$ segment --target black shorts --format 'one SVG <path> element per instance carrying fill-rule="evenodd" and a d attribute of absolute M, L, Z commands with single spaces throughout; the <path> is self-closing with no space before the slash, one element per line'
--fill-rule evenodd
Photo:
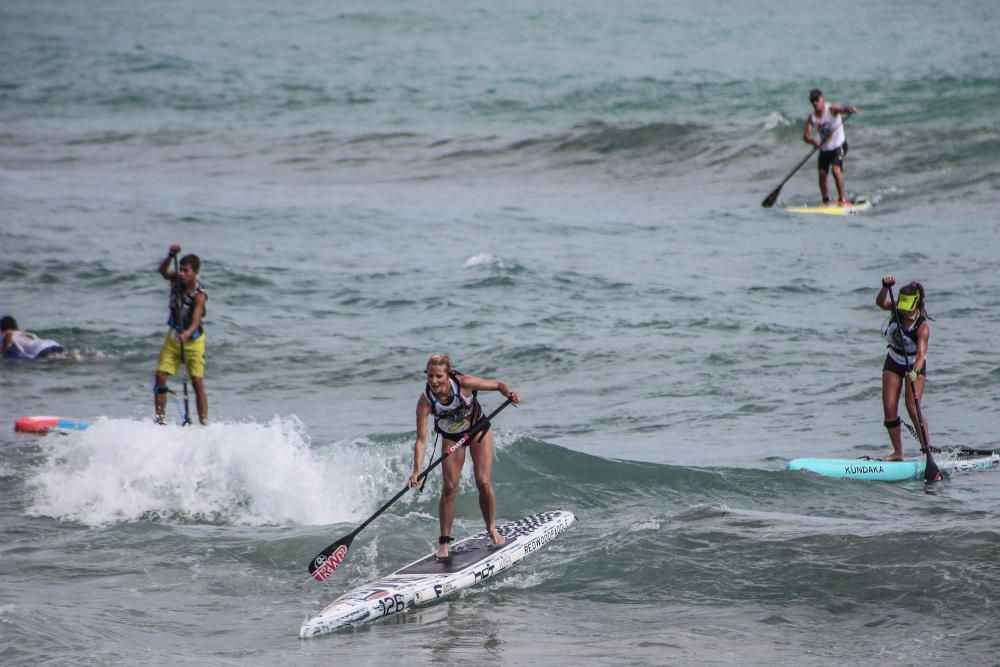
<path fill-rule="evenodd" d="M 887 355 L 883 367 L 883 371 L 889 371 L 902 378 L 904 377 L 907 370 L 906 366 L 900 364 L 893 360 L 891 356 Z M 917 372 L 918 376 L 922 375 L 926 377 L 926 372 L 927 366 L 925 362 L 923 367 Z"/>
<path fill-rule="evenodd" d="M 460 433 L 451 434 L 438 430 L 436 431 L 441 435 L 443 440 L 452 443 L 456 443 L 469 433 L 469 431 L 464 431 Z M 470 438 L 469 445 L 478 444 L 491 429 L 491 425 L 479 431 Z"/>
<path fill-rule="evenodd" d="M 818 169 L 821 171 L 828 171 L 831 165 L 835 165 L 843 169 L 843 160 L 846 156 L 848 152 L 848 145 L 846 140 L 842 145 L 835 149 L 828 151 L 820 151 L 818 162 Z"/>

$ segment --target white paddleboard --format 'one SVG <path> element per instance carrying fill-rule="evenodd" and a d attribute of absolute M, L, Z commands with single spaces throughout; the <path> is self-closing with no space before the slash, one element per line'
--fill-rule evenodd
<path fill-rule="evenodd" d="M 365 623 L 397 614 L 412 608 L 428 604 L 497 575 L 532 553 L 564 531 L 576 520 L 574 514 L 564 510 L 553 510 L 498 525 L 498 529 L 507 538 L 504 545 L 494 547 L 485 530 L 451 544 L 449 560 L 439 562 L 432 553 L 380 579 L 343 594 L 302 625 L 300 631 L 300 638 L 310 638 L 346 627 Z"/>

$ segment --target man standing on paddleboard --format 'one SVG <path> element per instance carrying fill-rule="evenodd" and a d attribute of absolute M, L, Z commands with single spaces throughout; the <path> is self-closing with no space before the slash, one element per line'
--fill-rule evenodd
<path fill-rule="evenodd" d="M 831 167 L 838 192 L 837 205 L 841 206 L 850 203 L 846 201 L 843 174 L 843 161 L 848 151 L 848 146 L 843 125 L 845 118 L 844 114 L 852 114 L 857 112 L 856 106 L 844 106 L 826 103 L 820 89 L 812 89 L 809 94 L 809 100 L 813 107 L 813 111 L 808 117 L 803 136 L 805 142 L 819 149 L 818 170 L 819 184 L 823 205 L 829 204 L 828 177 Z M 820 137 L 812 138 L 814 129 Z"/>
<path fill-rule="evenodd" d="M 442 450 L 446 452 L 483 419 L 483 411 L 477 399 L 478 391 L 496 390 L 517 405 L 521 397 L 504 382 L 462 374 L 452 369 L 449 357 L 438 353 L 429 359 L 426 366 L 426 387 L 416 406 L 417 435 L 414 450 L 414 469 L 407 483 L 411 487 L 418 485 L 424 458 L 429 417 L 433 416 L 435 430 L 442 438 Z M 494 544 L 503 545 L 506 539 L 497 529 L 495 523 L 495 497 L 491 481 L 493 457 L 493 432 L 488 426 L 472 437 L 469 444 L 480 505 L 487 532 Z M 455 502 L 465 458 L 465 447 L 460 447 L 442 461 L 442 491 L 439 503 L 440 536 L 437 557 L 441 560 L 448 558 L 451 529 L 455 515 Z"/>

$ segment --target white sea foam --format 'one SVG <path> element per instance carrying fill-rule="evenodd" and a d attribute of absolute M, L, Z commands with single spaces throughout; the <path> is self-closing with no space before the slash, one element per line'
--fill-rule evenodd
<path fill-rule="evenodd" d="M 626 530 L 630 533 L 650 531 L 658 531 L 661 527 L 661 522 L 656 520 L 648 520 L 644 521 L 640 521 L 627 526 Z"/>
<path fill-rule="evenodd" d="M 382 462 L 386 458 L 364 455 L 362 443 L 340 443 L 318 452 L 312 448 L 304 426 L 297 418 L 274 418 L 268 423 L 218 423 L 203 427 L 158 426 L 148 422 L 123 419 L 98 419 L 88 430 L 45 441 L 50 456 L 29 482 L 35 496 L 28 513 L 96 525 L 143 519 L 220 522 L 248 525 L 323 524 L 355 521 L 384 493 L 382 477 L 402 476 L 387 469 L 391 462 L 380 464 L 386 469 L 372 473 L 372 458 Z"/>
<path fill-rule="evenodd" d="M 495 590 L 506 589 L 523 590 L 532 588 L 544 583 L 544 577 L 534 571 L 515 570 L 494 583 Z"/>
<path fill-rule="evenodd" d="M 479 266 L 491 266 L 499 268 L 505 268 L 506 265 L 501 257 L 488 253 L 481 253 L 470 257 L 463 263 L 463 268 L 471 268 Z"/>
<path fill-rule="evenodd" d="M 786 127 L 791 125 L 792 121 L 779 112 L 775 111 L 769 114 L 764 120 L 763 129 L 768 130 L 774 129 L 778 127 Z"/>

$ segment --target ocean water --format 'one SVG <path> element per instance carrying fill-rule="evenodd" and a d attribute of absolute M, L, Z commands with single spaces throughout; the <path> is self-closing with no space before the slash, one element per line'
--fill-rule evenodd
<path fill-rule="evenodd" d="M 992 448 L 1000 378 L 997 203 L 1000 190 L 1000 16 L 991 2 L 761 2 L 421 2 L 63 2 L 7 0 L 0 7 L 0 309 L 25 328 L 79 353 L 80 361 L 0 362 L 0 660 L 5 664 L 372 664 L 490 661 L 501 664 L 989 664 L 1000 647 L 992 621 L 1000 587 L 1000 473 L 963 473 L 939 485 L 862 483 L 784 472 L 790 458 L 878 456 L 888 451 L 879 398 L 885 315 L 872 304 L 883 275 L 925 284 L 932 331 L 924 408 L 935 445 Z M 436 536 L 437 476 L 359 534 L 344 565 L 325 583 L 311 581 L 305 568 L 316 552 L 360 523 L 401 487 L 412 465 L 413 414 L 428 356 L 448 352 L 462 372 L 507 380 L 525 399 L 498 417 L 494 477 L 501 520 L 561 507 L 575 512 L 579 524 L 505 575 L 434 606 L 316 640 L 298 640 L 301 622 L 339 594 L 426 554 Z M 212 423 L 206 428 L 152 425 L 152 379 L 165 327 L 167 286 L 155 269 L 172 242 L 201 257 L 208 298 L 206 380 Z M 810 150 L 800 139 L 812 87 L 860 110 L 848 123 L 847 191 L 876 202 L 867 215 L 817 220 L 759 204 Z M 16 417 L 45 414 L 93 421 L 89 431 L 37 437 L 12 432 Z M 812 161 L 782 186 L 782 205 L 818 200 Z M 469 470 L 458 500 L 457 536 L 482 528 Z"/>

